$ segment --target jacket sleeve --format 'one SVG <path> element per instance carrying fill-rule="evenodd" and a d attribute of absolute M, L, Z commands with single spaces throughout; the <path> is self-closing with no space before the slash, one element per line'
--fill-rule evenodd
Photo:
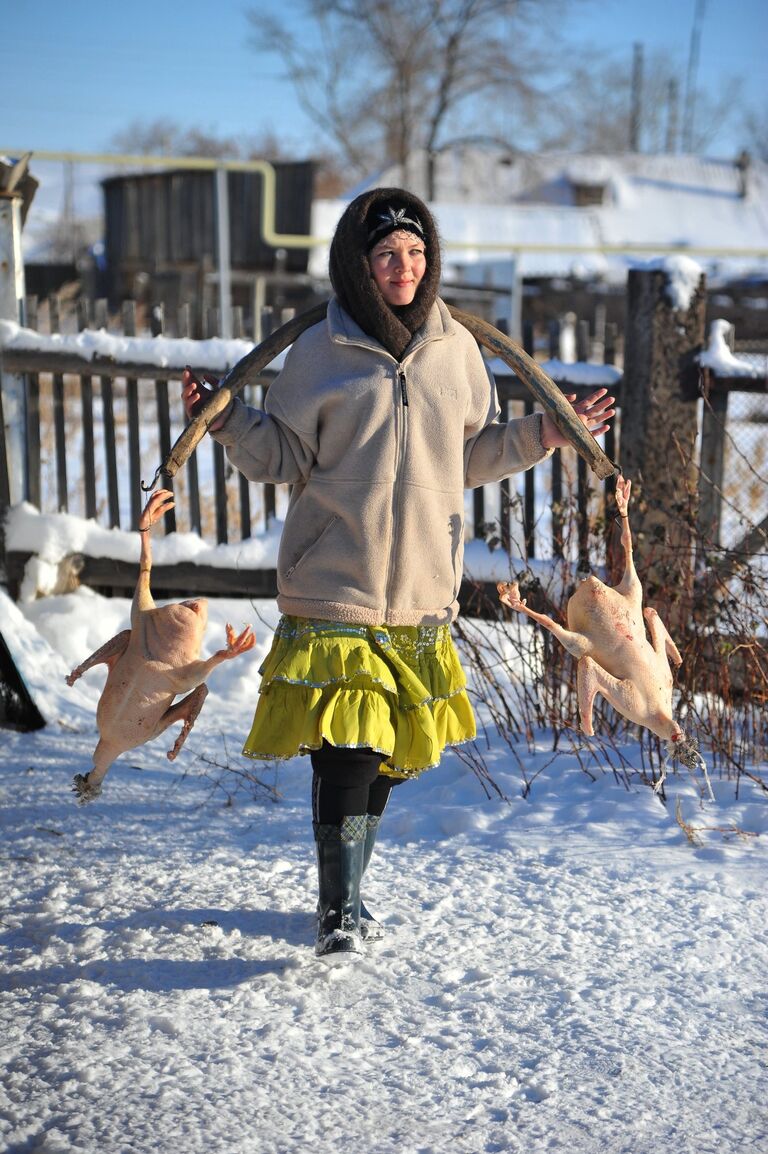
<path fill-rule="evenodd" d="M 501 422 L 499 418 L 499 406 L 495 383 L 488 367 L 484 364 L 486 379 L 484 397 L 480 396 L 480 404 L 475 421 L 465 432 L 464 461 L 465 487 L 470 488 L 496 482 L 513 473 L 523 471 L 548 458 L 554 450 L 546 450 L 541 443 L 541 413 L 536 413 L 522 418 Z"/>
<path fill-rule="evenodd" d="M 465 485 L 469 488 L 496 482 L 513 473 L 523 471 L 548 458 L 554 450 L 544 449 L 541 443 L 541 413 L 536 413 L 529 416 L 504 422 L 493 420 L 465 445 Z"/>
<path fill-rule="evenodd" d="M 311 435 L 299 433 L 275 413 L 248 407 L 238 398 L 234 398 L 223 426 L 211 436 L 226 449 L 228 459 L 248 480 L 278 484 L 291 484 L 306 480 L 315 459 L 316 446 Z"/>
<path fill-rule="evenodd" d="M 318 417 L 307 387 L 306 366 L 296 354 L 302 344 L 300 337 L 288 352 L 284 366 L 267 391 L 263 409 L 250 408 L 236 396 L 226 412 L 224 424 L 211 436 L 225 448 L 230 461 L 248 480 L 278 484 L 295 484 L 306 480 L 317 456 Z"/>

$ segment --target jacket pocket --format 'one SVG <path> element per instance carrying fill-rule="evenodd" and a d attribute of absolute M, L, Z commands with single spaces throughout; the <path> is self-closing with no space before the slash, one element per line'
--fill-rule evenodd
<path fill-rule="evenodd" d="M 333 515 L 316 537 L 290 565 L 286 569 L 284 575 L 286 579 L 290 579 L 302 566 L 305 562 L 319 547 L 335 523 L 339 520 L 338 515 Z"/>

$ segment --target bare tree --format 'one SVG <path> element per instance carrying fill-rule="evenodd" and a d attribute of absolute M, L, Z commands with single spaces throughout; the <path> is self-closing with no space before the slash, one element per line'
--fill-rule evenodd
<path fill-rule="evenodd" d="M 302 0 L 303 17 L 271 17 L 253 9 L 249 14 L 256 51 L 278 53 L 305 112 L 318 126 L 351 177 L 362 177 L 385 165 L 398 164 L 405 178 L 409 158 L 421 150 L 429 156 L 457 139 L 484 132 L 514 149 L 522 132 L 549 106 L 549 84 L 558 67 L 556 15 L 564 10 L 568 0 Z"/>
<path fill-rule="evenodd" d="M 153 121 L 135 121 L 112 138 L 112 146 L 122 152 L 131 154 L 165 156 L 194 156 L 225 159 L 241 159 L 246 158 L 279 159 L 283 155 L 279 139 L 274 132 L 266 131 L 260 135 L 241 138 L 218 135 L 215 131 L 198 128 L 190 129 L 170 120 L 161 118 Z"/>
<path fill-rule="evenodd" d="M 563 148 L 575 151 L 622 152 L 630 149 L 633 135 L 631 127 L 633 111 L 637 118 L 637 142 L 639 151 L 648 153 L 679 152 L 682 146 L 681 133 L 682 110 L 680 104 L 684 78 L 683 69 L 667 51 L 644 53 L 641 89 L 638 102 L 633 109 L 632 60 L 629 48 L 625 58 L 601 59 L 594 50 L 585 49 L 578 53 L 564 87 L 550 108 L 550 128 L 542 135 L 541 143 L 544 148 Z M 716 95 L 702 91 L 695 92 L 696 114 L 691 140 L 692 152 L 704 152 L 721 129 L 733 118 L 739 106 L 740 82 L 735 78 L 727 82 Z"/>

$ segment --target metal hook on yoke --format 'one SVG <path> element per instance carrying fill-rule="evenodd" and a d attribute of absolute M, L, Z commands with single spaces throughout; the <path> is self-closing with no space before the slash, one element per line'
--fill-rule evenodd
<path fill-rule="evenodd" d="M 162 473 L 164 472 L 163 465 L 159 465 L 150 484 L 145 484 L 143 480 L 140 481 L 140 486 L 143 492 L 148 493 L 154 490 Z"/>

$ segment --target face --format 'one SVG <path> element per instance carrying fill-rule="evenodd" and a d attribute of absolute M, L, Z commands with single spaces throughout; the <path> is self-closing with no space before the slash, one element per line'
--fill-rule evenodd
<path fill-rule="evenodd" d="M 386 302 L 392 306 L 403 306 L 412 303 L 419 285 L 426 271 L 426 255 L 424 243 L 416 234 L 396 230 L 378 242 L 371 250 L 368 257 L 372 275 Z"/>

